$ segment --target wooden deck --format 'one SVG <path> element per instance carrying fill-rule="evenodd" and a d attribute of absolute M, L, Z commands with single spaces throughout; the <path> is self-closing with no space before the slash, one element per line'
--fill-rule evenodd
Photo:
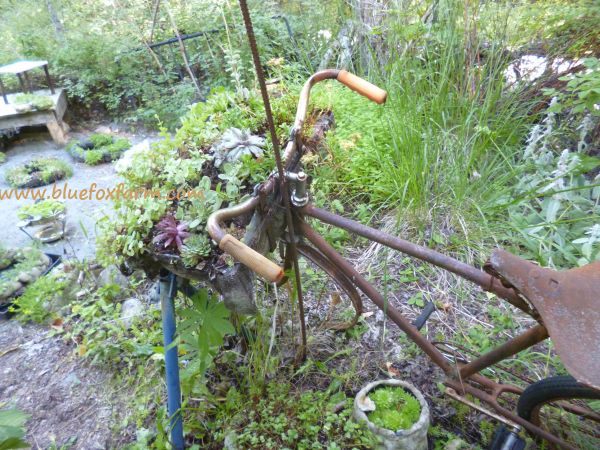
<path fill-rule="evenodd" d="M 33 94 L 40 95 L 50 96 L 54 103 L 53 108 L 45 111 L 35 111 L 19 112 L 15 110 L 14 105 L 16 94 L 7 94 L 9 104 L 5 104 L 2 98 L 0 98 L 0 130 L 26 126 L 41 125 L 46 125 L 55 142 L 62 144 L 66 143 L 67 138 L 63 121 L 63 117 L 67 108 L 66 94 L 63 89 L 57 88 L 55 94 L 51 94 L 50 90 L 41 90 L 33 91 Z"/>

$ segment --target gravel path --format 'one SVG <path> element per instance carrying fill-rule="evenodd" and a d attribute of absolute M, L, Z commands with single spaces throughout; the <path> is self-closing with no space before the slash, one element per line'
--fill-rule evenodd
<path fill-rule="evenodd" d="M 46 133 L 28 133 L 18 140 L 11 143 L 6 152 L 6 162 L 0 166 L 0 189 L 5 191 L 11 189 L 4 176 L 7 169 L 24 163 L 35 157 L 55 157 L 66 161 L 73 167 L 73 177 L 34 190 L 46 189 L 48 196 L 55 185 L 57 190 L 66 187 L 73 190 L 89 188 L 92 183 L 96 183 L 98 189 L 105 188 L 114 189 L 121 181 L 115 172 L 113 164 L 106 164 L 91 166 L 74 161 L 63 147 L 57 146 Z M 79 259 L 93 258 L 95 254 L 95 225 L 98 218 L 112 213 L 111 200 L 89 200 L 69 199 L 65 201 L 67 209 L 67 238 L 52 244 L 48 244 L 43 247 L 46 252 L 61 254 L 66 253 Z M 21 205 L 35 203 L 30 199 L 18 199 L 0 200 L 0 229 L 2 233 L 1 242 L 10 247 L 21 247 L 29 244 L 31 239 L 15 226 L 18 222 L 17 211 Z M 145 136 L 133 135 L 125 135 L 134 144 L 143 140 Z M 82 137 L 72 132 L 71 137 L 75 138 Z"/>
<path fill-rule="evenodd" d="M 49 328 L 31 325 L 22 326 L 17 321 L 0 321 L 0 404 L 14 405 L 31 416 L 26 424 L 27 440 L 33 449 L 47 449 L 55 442 L 56 448 L 82 449 L 91 450 L 122 447 L 123 443 L 135 440 L 130 430 L 115 431 L 127 413 L 127 405 L 130 401 L 125 393 L 117 392 L 111 381 L 112 375 L 98 368 L 89 366 L 84 360 L 73 355 L 73 350 L 56 337 L 49 336 Z"/>

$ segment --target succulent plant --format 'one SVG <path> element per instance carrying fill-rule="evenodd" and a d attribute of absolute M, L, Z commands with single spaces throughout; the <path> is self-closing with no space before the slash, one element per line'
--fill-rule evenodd
<path fill-rule="evenodd" d="M 184 245 L 181 251 L 182 258 L 184 263 L 187 267 L 193 267 L 200 263 L 201 261 L 211 253 L 211 247 L 209 239 L 206 235 L 191 235 L 184 241 Z"/>
<path fill-rule="evenodd" d="M 163 248 L 176 247 L 180 253 L 183 247 L 183 241 L 190 236 L 190 233 L 186 231 L 188 229 L 188 225 L 183 222 L 178 222 L 173 215 L 169 214 L 160 220 L 156 227 L 161 232 L 152 240 L 156 244 L 163 245 Z"/>
<path fill-rule="evenodd" d="M 218 168 L 225 162 L 233 162 L 238 160 L 244 155 L 251 155 L 258 158 L 263 155 L 263 149 L 265 142 L 264 138 L 256 135 L 252 135 L 249 130 L 241 130 L 237 128 L 229 128 L 223 135 L 220 141 L 213 145 L 212 150 L 214 157 L 214 165 Z"/>

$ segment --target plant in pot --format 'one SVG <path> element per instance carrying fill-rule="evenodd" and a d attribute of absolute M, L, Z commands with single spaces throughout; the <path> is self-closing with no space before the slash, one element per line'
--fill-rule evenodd
<path fill-rule="evenodd" d="M 403 381 L 390 379 L 373 382 L 367 385 L 356 395 L 354 405 L 354 417 L 359 422 L 364 422 L 367 426 L 381 441 L 380 449 L 393 450 L 424 450 L 428 448 L 427 433 L 429 426 L 429 408 L 422 394 L 412 385 Z"/>
<path fill-rule="evenodd" d="M 36 226 L 40 227 L 34 232 L 34 237 L 45 243 L 52 242 L 60 239 L 64 236 L 66 213 L 66 208 L 65 203 L 50 199 L 35 202 L 34 204 L 24 206 L 19 209 L 17 216 L 21 221 L 17 226 L 22 229 L 32 226 Z"/>

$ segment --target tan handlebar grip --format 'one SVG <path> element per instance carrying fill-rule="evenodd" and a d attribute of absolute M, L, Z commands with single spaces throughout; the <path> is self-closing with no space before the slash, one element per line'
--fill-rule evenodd
<path fill-rule="evenodd" d="M 226 234 L 219 243 L 219 247 L 234 258 L 268 281 L 273 282 L 278 282 L 283 278 L 284 272 L 278 265 L 229 234 Z"/>
<path fill-rule="evenodd" d="M 381 104 L 385 103 L 387 96 L 387 92 L 384 90 L 357 76 L 344 70 L 340 70 L 337 80 L 356 92 L 376 103 Z"/>

